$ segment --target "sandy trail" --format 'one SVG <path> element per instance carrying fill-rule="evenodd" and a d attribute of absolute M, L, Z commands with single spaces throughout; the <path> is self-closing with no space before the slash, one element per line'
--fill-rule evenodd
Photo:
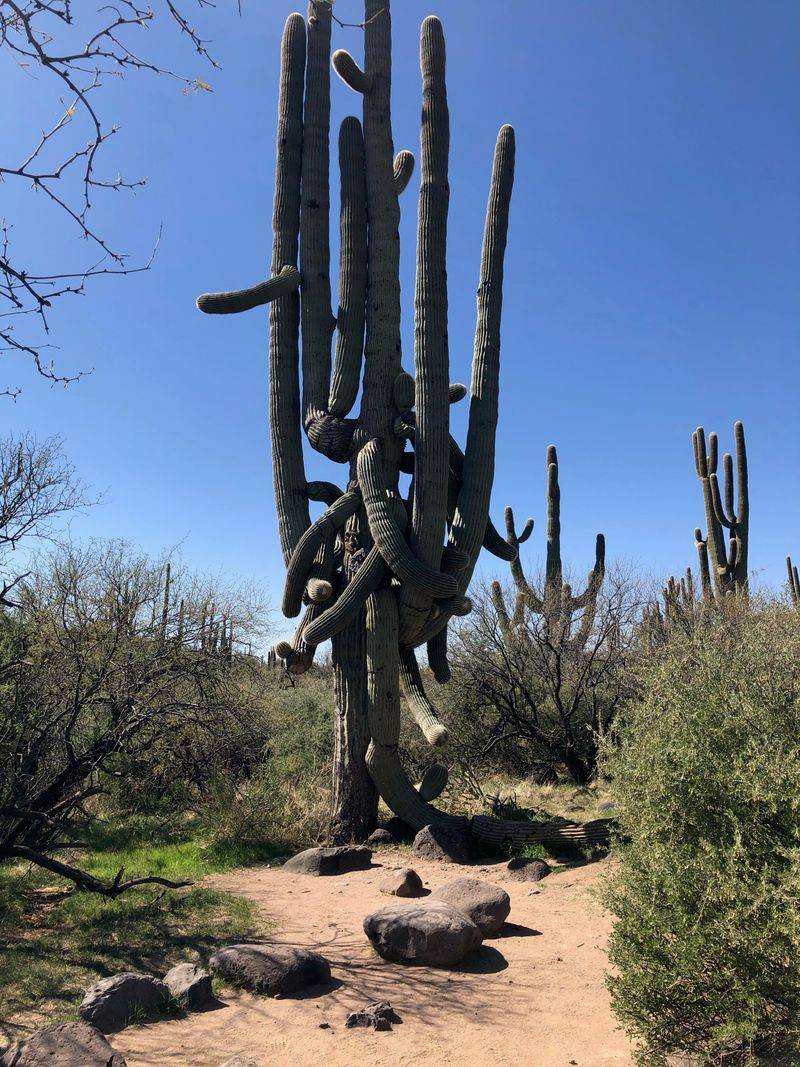
<path fill-rule="evenodd" d="M 285 874 L 276 868 L 250 869 L 212 877 L 210 884 L 253 899 L 274 924 L 274 941 L 305 946 L 321 951 L 331 961 L 333 980 L 327 989 L 315 988 L 299 998 L 273 1000 L 239 992 L 225 997 L 218 1008 L 181 1019 L 126 1030 L 112 1038 L 114 1046 L 126 1055 L 129 1065 L 184 1065 L 216 1067 L 237 1053 L 261 1065 L 332 1067 L 372 1062 L 383 1067 L 417 1064 L 485 1067 L 512 1064 L 516 1067 L 600 1067 L 632 1064 L 630 1046 L 612 1016 L 603 978 L 609 921 L 588 892 L 603 873 L 603 863 L 555 873 L 537 885 L 505 881 L 503 863 L 470 868 L 430 863 L 413 863 L 428 889 L 465 874 L 501 883 L 513 899 L 509 926 L 456 969 L 410 968 L 386 963 L 374 954 L 361 928 L 365 914 L 394 900 L 379 893 L 378 886 L 388 869 L 409 865 L 408 857 L 391 851 L 379 851 L 371 870 L 337 877 L 319 878 Z M 388 999 L 404 1021 L 389 1032 L 344 1029 L 346 1013 L 377 999 Z"/>

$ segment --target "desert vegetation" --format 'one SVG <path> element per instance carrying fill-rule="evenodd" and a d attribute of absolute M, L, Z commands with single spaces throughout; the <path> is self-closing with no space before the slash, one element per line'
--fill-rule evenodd
<path fill-rule="evenodd" d="M 276 916 L 311 920 L 331 906 L 309 875 L 348 875 L 354 901 L 363 893 L 423 897 L 445 863 L 492 871 L 509 884 L 469 877 L 434 886 L 429 900 L 395 903 L 359 918 L 380 973 L 381 1000 L 352 1013 L 347 1026 L 389 1030 L 400 1019 L 385 999 L 401 983 L 397 963 L 456 968 L 465 957 L 483 954 L 470 974 L 497 976 L 509 964 L 484 938 L 531 937 L 543 932 L 514 923 L 521 910 L 533 921 L 554 895 L 531 884 L 558 873 L 586 871 L 609 921 L 607 995 L 626 1044 L 607 1063 L 780 1064 L 800 1062 L 800 601 L 797 568 L 788 556 L 785 589 L 754 580 L 760 546 L 750 540 L 750 472 L 743 423 L 735 422 L 732 453 L 698 427 L 689 441 L 698 478 L 696 566 L 657 581 L 596 534 L 593 566 L 584 579 L 564 556 L 561 518 L 562 473 L 555 444 L 545 454 L 529 509 L 534 513 L 521 527 L 505 508 L 505 536 L 490 517 L 497 439 L 505 249 L 515 179 L 516 134 L 508 124 L 498 130 L 477 266 L 477 315 L 469 386 L 451 381 L 446 284 L 450 126 L 441 22 L 423 22 L 419 50 L 422 82 L 413 371 L 403 369 L 399 219 L 416 158 L 410 150 L 395 151 L 391 124 L 392 23 L 389 0 L 365 0 L 362 61 L 333 45 L 334 27 L 344 25 L 326 0 L 288 17 L 281 40 L 270 277 L 242 290 L 200 295 L 197 307 L 210 316 L 269 309 L 268 407 L 277 529 L 285 581 L 276 603 L 256 582 L 194 572 L 177 551 L 149 555 L 125 539 L 73 538 L 69 520 L 77 513 L 105 506 L 71 464 L 59 439 L 7 434 L 0 439 L 0 1026 L 9 1045 L 46 1020 L 75 1020 L 76 1013 L 98 1031 L 193 1010 L 240 988 L 268 997 L 319 986 L 321 998 L 367 965 L 281 941 Z M 351 96 L 362 114 L 346 116 L 338 129 L 340 266 L 336 303 L 330 282 L 331 88 Z M 129 1002 L 124 1019 L 102 1015 L 125 982 L 147 986 L 151 1002 Z M 100 31 L 121 64 L 148 70 L 120 41 L 128 16 Z M 58 5 L 29 5 L 4 25 L 14 40 Z M 310 451 L 340 466 L 335 482 L 305 475 Z M 28 287 L 28 299 L 68 294 L 61 275 Z M 451 407 L 469 398 L 463 447 L 451 432 Z M 205 43 L 171 4 L 174 23 L 207 61 Z M 0 267 L 13 303 L 22 280 L 8 261 Z M 395 870 L 378 885 L 372 848 Z M 191 964 L 191 993 L 169 965 Z M 38 342 L 22 347 L 41 371 Z M 2 1062 L 25 1064 L 25 1045 Z M 106 141 L 100 125 L 87 159 Z"/>

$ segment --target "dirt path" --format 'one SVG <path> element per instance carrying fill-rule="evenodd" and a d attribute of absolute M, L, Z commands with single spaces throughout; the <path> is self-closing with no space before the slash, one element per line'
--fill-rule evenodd
<path fill-rule="evenodd" d="M 386 870 L 408 864 L 407 857 L 388 851 L 376 853 L 372 870 L 328 879 L 283 874 L 279 869 L 250 869 L 213 877 L 212 885 L 253 898 L 275 925 L 275 941 L 319 949 L 331 962 L 335 988 L 313 990 L 306 998 L 273 1000 L 242 993 L 225 997 L 222 1007 L 186 1018 L 128 1030 L 114 1036 L 112 1044 L 126 1055 L 129 1065 L 216 1067 L 237 1053 L 261 1065 L 332 1067 L 370 1062 L 385 1067 L 416 1064 L 467 1067 L 549 1067 L 631 1065 L 629 1045 L 612 1016 L 603 980 L 608 921 L 588 892 L 602 874 L 603 863 L 560 872 L 535 885 L 505 881 L 503 864 L 470 869 L 442 864 L 413 864 L 429 889 L 467 873 L 503 884 L 512 898 L 511 925 L 456 970 L 409 968 L 384 962 L 373 953 L 360 925 L 366 913 L 392 901 L 377 891 Z M 389 1033 L 344 1029 L 346 1013 L 376 999 L 388 999 L 404 1021 Z"/>

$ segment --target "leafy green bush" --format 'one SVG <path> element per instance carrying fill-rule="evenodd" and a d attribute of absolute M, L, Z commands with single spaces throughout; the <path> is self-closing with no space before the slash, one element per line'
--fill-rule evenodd
<path fill-rule="evenodd" d="M 685 1053 L 701 1064 L 800 1063 L 800 615 L 779 605 L 737 603 L 685 633 L 676 633 L 643 670 L 644 699 L 628 709 L 618 745 L 607 752 L 606 769 L 614 778 L 622 834 L 616 870 L 608 886 L 607 901 L 616 917 L 610 953 L 616 972 L 609 980 L 614 1011 L 641 1045 L 641 1061 L 650 1065 L 665 1063 L 670 1053 Z"/>

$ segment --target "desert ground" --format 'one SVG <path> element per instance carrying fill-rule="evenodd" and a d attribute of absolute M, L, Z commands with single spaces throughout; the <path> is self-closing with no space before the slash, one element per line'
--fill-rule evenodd
<path fill-rule="evenodd" d="M 384 962 L 373 951 L 361 928 L 364 915 L 396 899 L 381 895 L 378 886 L 388 870 L 408 865 L 408 856 L 394 850 L 376 851 L 371 870 L 332 877 L 295 876 L 267 866 L 210 877 L 210 884 L 253 899 L 274 927 L 274 942 L 308 947 L 324 953 L 332 965 L 332 982 L 296 998 L 270 999 L 225 989 L 216 1008 L 171 1021 L 127 1029 L 111 1038 L 130 1065 L 216 1067 L 237 1054 L 259 1065 L 347 1065 L 373 1062 L 384 1067 L 414 1064 L 484 1067 L 509 1064 L 543 1067 L 619 1067 L 633 1063 L 629 1043 L 614 1021 L 604 983 L 605 947 L 611 923 L 592 894 L 605 868 L 604 862 L 558 871 L 537 884 L 506 881 L 504 863 L 468 868 L 442 863 L 412 863 L 429 890 L 454 877 L 469 875 L 502 884 L 511 896 L 512 908 L 507 927 L 455 970 L 409 967 Z M 388 1000 L 402 1020 L 391 1032 L 344 1028 L 347 1014 L 374 1000 Z"/>

